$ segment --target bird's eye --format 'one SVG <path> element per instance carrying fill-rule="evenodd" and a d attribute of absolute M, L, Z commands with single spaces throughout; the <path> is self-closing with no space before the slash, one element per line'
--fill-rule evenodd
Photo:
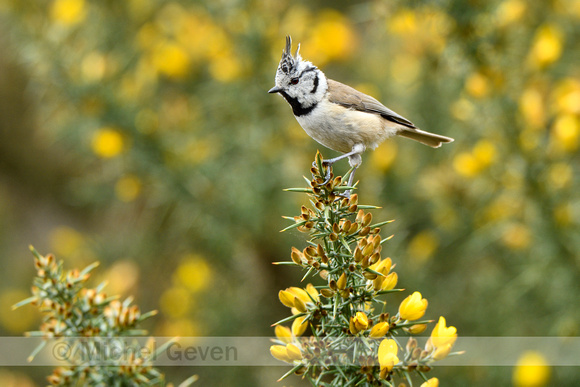
<path fill-rule="evenodd" d="M 299 83 L 299 78 L 292 78 L 290 82 L 293 85 L 295 85 Z"/>

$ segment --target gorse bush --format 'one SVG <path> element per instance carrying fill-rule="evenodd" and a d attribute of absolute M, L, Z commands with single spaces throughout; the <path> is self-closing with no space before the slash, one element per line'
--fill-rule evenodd
<path fill-rule="evenodd" d="M 343 177 L 334 175 L 323 162 L 322 156 L 317 152 L 308 188 L 294 188 L 289 191 L 308 193 L 311 207 L 302 206 L 300 215 L 288 218 L 295 222 L 285 230 L 295 228 L 310 235 L 305 249 L 292 248 L 290 265 L 306 270 L 303 280 L 315 277 L 321 278 L 325 284 L 316 286 L 309 283 L 306 287 L 290 287 L 279 292 L 280 302 L 291 309 L 291 316 L 276 323 L 277 344 L 270 347 L 273 357 L 295 365 L 284 377 L 294 373 L 301 375 L 317 386 L 372 385 L 394 385 L 394 375 L 412 384 L 412 373 L 418 374 L 427 386 L 435 386 L 439 381 L 435 378 L 428 379 L 426 373 L 431 370 L 431 364 L 449 355 L 457 336 L 455 327 L 447 327 L 445 317 L 440 317 L 424 348 L 419 347 L 414 335 L 422 333 L 432 321 L 423 319 L 429 302 L 417 290 L 401 302 L 397 310 L 389 310 L 387 301 L 392 294 L 404 291 L 397 288 L 398 276 L 391 258 L 384 257 L 383 246 L 391 237 L 381 238 L 381 227 L 392 221 L 373 223 L 371 213 L 366 211 L 377 207 L 359 204 L 358 195 L 349 193 L 355 188 L 344 184 L 352 170 Z M 311 338 L 303 337 L 310 328 Z M 326 182 L 326 174 L 330 172 L 330 180 Z"/>

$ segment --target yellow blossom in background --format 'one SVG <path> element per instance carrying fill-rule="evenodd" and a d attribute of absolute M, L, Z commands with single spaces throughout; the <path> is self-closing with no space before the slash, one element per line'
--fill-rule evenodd
<path fill-rule="evenodd" d="M 496 11 L 496 15 L 495 15 L 498 27 L 505 27 L 516 23 L 520 21 L 525 14 L 527 10 L 527 3 L 523 0 L 504 0 L 499 6 Z"/>
<path fill-rule="evenodd" d="M 542 129 L 545 127 L 546 119 L 546 112 L 543 93 L 536 87 L 528 87 L 521 93 L 519 100 L 519 110 L 527 126 L 533 129 Z"/>
<path fill-rule="evenodd" d="M 399 362 L 399 358 L 397 357 L 398 351 L 398 347 L 396 341 L 391 339 L 385 339 L 379 344 L 378 355 L 378 360 L 380 365 L 381 371 L 381 377 L 383 374 L 383 370 L 389 372 L 393 369 L 394 365 Z"/>
<path fill-rule="evenodd" d="M 455 156 L 453 162 L 454 170 L 465 177 L 475 177 L 492 164 L 495 160 L 497 152 L 494 144 L 488 140 L 479 140 L 476 144 L 471 152 L 462 152 Z"/>
<path fill-rule="evenodd" d="M 174 281 L 184 286 L 193 293 L 198 292 L 207 288 L 212 278 L 212 271 L 206 259 L 204 259 L 201 255 L 195 254 L 186 254 L 183 258 L 174 275 Z"/>
<path fill-rule="evenodd" d="M 531 233 L 528 227 L 519 223 L 515 223 L 517 224 L 512 224 L 505 229 L 502 236 L 502 240 L 505 245 L 511 249 L 516 250 L 521 250 L 525 249 L 529 247 L 531 243 Z"/>
<path fill-rule="evenodd" d="M 495 161 L 497 153 L 495 145 L 489 140 L 481 140 L 476 143 L 473 149 L 473 154 L 481 166 L 481 168 L 487 168 Z"/>
<path fill-rule="evenodd" d="M 434 377 L 426 381 L 427 382 L 422 383 L 420 387 L 439 387 L 439 382 L 438 378 Z"/>
<path fill-rule="evenodd" d="M 213 78 L 221 82 L 226 83 L 235 81 L 239 80 L 242 70 L 242 65 L 240 59 L 232 53 L 228 53 L 221 55 L 217 56 L 211 59 L 209 69 L 211 74 Z"/>
<path fill-rule="evenodd" d="M 386 21 L 387 30 L 392 34 L 400 37 L 402 41 L 402 46 L 403 50 L 408 51 L 414 55 L 420 55 L 425 52 L 441 53 L 447 44 L 447 37 L 453 26 L 454 21 L 447 14 L 436 7 L 428 5 L 411 9 L 402 7 L 390 16 Z"/>
<path fill-rule="evenodd" d="M 158 44 L 154 49 L 152 53 L 152 63 L 155 69 L 160 73 L 170 78 L 177 79 L 183 79 L 188 75 L 191 69 L 191 63 L 188 55 L 184 48 L 178 43 L 171 41 L 165 41 Z"/>
<path fill-rule="evenodd" d="M 570 203 L 559 203 L 554 209 L 553 216 L 557 224 L 562 227 L 570 226 L 574 219 L 573 216 L 573 211 L 572 207 Z"/>
<path fill-rule="evenodd" d="M 454 157 L 453 162 L 453 166 L 456 172 L 465 177 L 473 177 L 479 174 L 480 170 L 479 164 L 476 158 L 469 152 L 462 152 Z"/>
<path fill-rule="evenodd" d="M 409 86 L 414 84 L 418 79 L 421 73 L 422 67 L 422 63 L 419 56 L 411 53 L 406 53 L 402 52 L 390 60 L 390 68 L 393 80 L 396 82 Z"/>
<path fill-rule="evenodd" d="M 172 287 L 163 292 L 159 301 L 161 312 L 172 318 L 177 318 L 184 317 L 190 310 L 192 302 L 193 301 L 189 291 L 187 289 L 180 287 Z"/>
<path fill-rule="evenodd" d="M 433 231 L 429 230 L 423 230 L 413 237 L 408 246 L 408 254 L 411 259 L 419 263 L 424 262 L 430 258 L 439 246 L 439 239 Z"/>
<path fill-rule="evenodd" d="M 455 102 L 450 106 L 450 111 L 454 118 L 463 121 L 467 121 L 469 120 L 474 116 L 475 108 L 472 102 L 471 102 L 466 98 L 461 98 Z"/>
<path fill-rule="evenodd" d="M 540 387 L 547 386 L 550 379 L 551 369 L 542 353 L 535 351 L 526 351 L 519 358 L 516 366 L 513 372 L 513 383 L 515 387 Z"/>
<path fill-rule="evenodd" d="M 51 3 L 50 14 L 52 20 L 59 24 L 66 26 L 72 26 L 81 23 L 85 19 L 87 10 L 86 9 L 86 4 L 85 0 L 55 0 Z"/>
<path fill-rule="evenodd" d="M 550 165 L 548 172 L 548 181 L 551 186 L 556 189 L 560 189 L 568 187 L 571 184 L 574 173 L 572 166 L 570 164 L 563 162 L 558 162 Z"/>
<path fill-rule="evenodd" d="M 127 175 L 120 178 L 115 185 L 115 193 L 118 199 L 124 202 L 130 202 L 136 199 L 139 195 L 141 191 L 141 180 L 137 176 L 133 175 Z"/>
<path fill-rule="evenodd" d="M 356 37 L 354 29 L 347 18 L 336 10 L 330 10 L 328 9 L 321 12 L 317 15 L 316 21 L 310 33 L 310 37 L 303 42 L 304 50 L 304 57 L 318 66 L 322 66 L 331 61 L 348 59 L 352 54 L 356 47 Z"/>
<path fill-rule="evenodd" d="M 120 260 L 113 263 L 104 275 L 102 280 L 106 280 L 108 284 L 106 290 L 110 294 L 126 294 L 137 284 L 139 277 L 139 266 L 132 260 Z"/>
<path fill-rule="evenodd" d="M 552 100 L 553 98 L 553 108 L 557 113 L 580 114 L 580 79 L 574 78 L 565 78 L 557 84 L 553 91 Z"/>
<path fill-rule="evenodd" d="M 424 316 L 426 310 L 428 305 L 428 300 L 423 298 L 420 292 L 414 292 L 413 294 L 404 299 L 401 303 L 399 307 L 399 315 L 402 320 L 406 320 L 413 321 L 419 319 Z"/>
<path fill-rule="evenodd" d="M 106 58 L 103 54 L 99 52 L 93 51 L 86 55 L 83 59 L 81 63 L 81 72 L 83 77 L 85 81 L 90 82 L 95 82 L 101 80 L 105 75 L 107 68 L 107 62 Z"/>
<path fill-rule="evenodd" d="M 104 127 L 99 129 L 94 133 L 91 144 L 93 152 L 98 156 L 102 158 L 112 158 L 119 155 L 125 149 L 125 142 L 122 135 L 118 130 L 108 127 Z"/>
<path fill-rule="evenodd" d="M 178 318 L 165 321 L 164 322 L 160 330 L 159 334 L 165 336 L 169 336 L 173 337 L 177 336 L 186 337 L 193 337 L 202 335 L 203 333 L 198 325 L 193 321 L 189 319 L 185 318 Z"/>
<path fill-rule="evenodd" d="M 475 72 L 468 77 L 465 84 L 465 88 L 468 94 L 474 97 L 478 98 L 482 98 L 488 96 L 490 92 L 490 85 L 489 78 L 481 72 Z"/>
<path fill-rule="evenodd" d="M 71 227 L 63 226 L 58 226 L 50 232 L 49 238 L 52 252 L 53 251 L 59 256 L 69 257 L 78 252 L 84 246 L 84 236 L 79 232 Z"/>
<path fill-rule="evenodd" d="M 578 149 L 580 134 L 580 120 L 577 115 L 567 114 L 558 116 L 553 126 L 552 138 L 557 148 L 568 152 L 572 152 Z"/>
<path fill-rule="evenodd" d="M 387 172 L 390 168 L 397 156 L 398 147 L 395 141 L 385 141 L 376 149 L 370 154 L 370 162 L 373 167 L 382 172 Z"/>
<path fill-rule="evenodd" d="M 560 58 L 562 52 L 564 40 L 564 34 L 558 26 L 551 24 L 545 24 L 540 26 L 536 32 L 529 55 L 529 60 L 533 66 L 540 67 L 544 67 L 556 61 Z"/>

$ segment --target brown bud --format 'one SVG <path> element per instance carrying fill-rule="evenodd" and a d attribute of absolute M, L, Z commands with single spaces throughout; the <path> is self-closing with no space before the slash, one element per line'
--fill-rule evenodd
<path fill-rule="evenodd" d="M 363 259 L 363 255 L 361 250 L 358 246 L 355 248 L 354 255 L 353 253 L 355 262 L 359 263 Z"/>
<path fill-rule="evenodd" d="M 362 220 L 362 225 L 366 227 L 367 226 L 371 223 L 372 219 L 372 214 L 370 213 L 366 213 L 368 214 L 365 214 Z"/>
<path fill-rule="evenodd" d="M 331 298 L 334 296 L 335 292 L 328 288 L 322 288 L 324 289 L 320 289 L 319 291 L 322 296 L 326 298 Z"/>
<path fill-rule="evenodd" d="M 370 232 L 370 227 L 366 226 L 364 227 L 359 231 L 359 235 L 364 237 L 365 236 L 369 234 Z"/>
<path fill-rule="evenodd" d="M 338 289 L 340 290 L 344 290 L 346 287 L 347 281 L 347 277 L 346 273 L 343 272 L 341 276 L 339 278 L 336 284 Z"/>
<path fill-rule="evenodd" d="M 350 207 L 349 205 L 348 211 L 352 213 L 356 212 L 358 208 L 358 206 L 356 205 L 351 205 Z"/>
<path fill-rule="evenodd" d="M 345 220 L 343 223 L 341 228 L 344 233 L 348 233 L 350 229 L 351 225 L 352 224 L 350 220 Z"/>

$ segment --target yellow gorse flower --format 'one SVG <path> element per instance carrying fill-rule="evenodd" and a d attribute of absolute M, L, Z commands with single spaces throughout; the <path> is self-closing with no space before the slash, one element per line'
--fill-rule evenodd
<path fill-rule="evenodd" d="M 291 330 L 293 335 L 296 337 L 303 335 L 306 330 L 308 326 L 308 321 L 305 316 L 301 316 L 303 317 L 298 317 L 293 321 Z"/>
<path fill-rule="evenodd" d="M 374 338 L 379 338 L 385 336 L 386 334 L 389 330 L 390 324 L 387 322 L 382 322 L 375 324 L 371 329 L 370 334 L 369 332 L 369 337 Z"/>
<path fill-rule="evenodd" d="M 285 326 L 279 325 L 278 324 L 275 328 L 275 334 L 278 339 L 286 343 L 287 344 L 291 342 L 292 337 L 292 333 L 291 329 Z"/>
<path fill-rule="evenodd" d="M 422 298 L 421 292 L 414 292 L 413 294 L 404 299 L 401 303 L 399 307 L 399 315 L 402 320 L 407 320 L 411 321 L 419 319 L 424 316 L 428 303 L 427 299 Z"/>
<path fill-rule="evenodd" d="M 435 326 L 431 334 L 431 341 L 434 347 L 440 347 L 448 344 L 453 345 L 457 338 L 457 331 L 455 327 L 451 326 L 447 327 L 445 318 L 441 315 L 438 322 Z"/>
<path fill-rule="evenodd" d="M 435 378 L 430 378 L 430 379 L 423 383 L 422 383 L 420 387 L 437 387 L 439 386 L 439 382 L 438 378 L 434 377 Z"/>
<path fill-rule="evenodd" d="M 527 351 L 522 354 L 519 359 L 513 373 L 513 383 L 515 387 L 542 387 L 548 385 L 549 380 L 550 378 L 551 370 L 547 363 L 546 358 L 540 353 L 536 351 Z"/>
<path fill-rule="evenodd" d="M 399 362 L 399 358 L 397 357 L 398 351 L 398 347 L 396 341 L 391 339 L 385 339 L 380 343 L 378 351 L 378 360 L 380 365 L 381 371 L 381 375 L 383 374 L 383 370 L 389 372 L 393 369 L 394 365 Z"/>

